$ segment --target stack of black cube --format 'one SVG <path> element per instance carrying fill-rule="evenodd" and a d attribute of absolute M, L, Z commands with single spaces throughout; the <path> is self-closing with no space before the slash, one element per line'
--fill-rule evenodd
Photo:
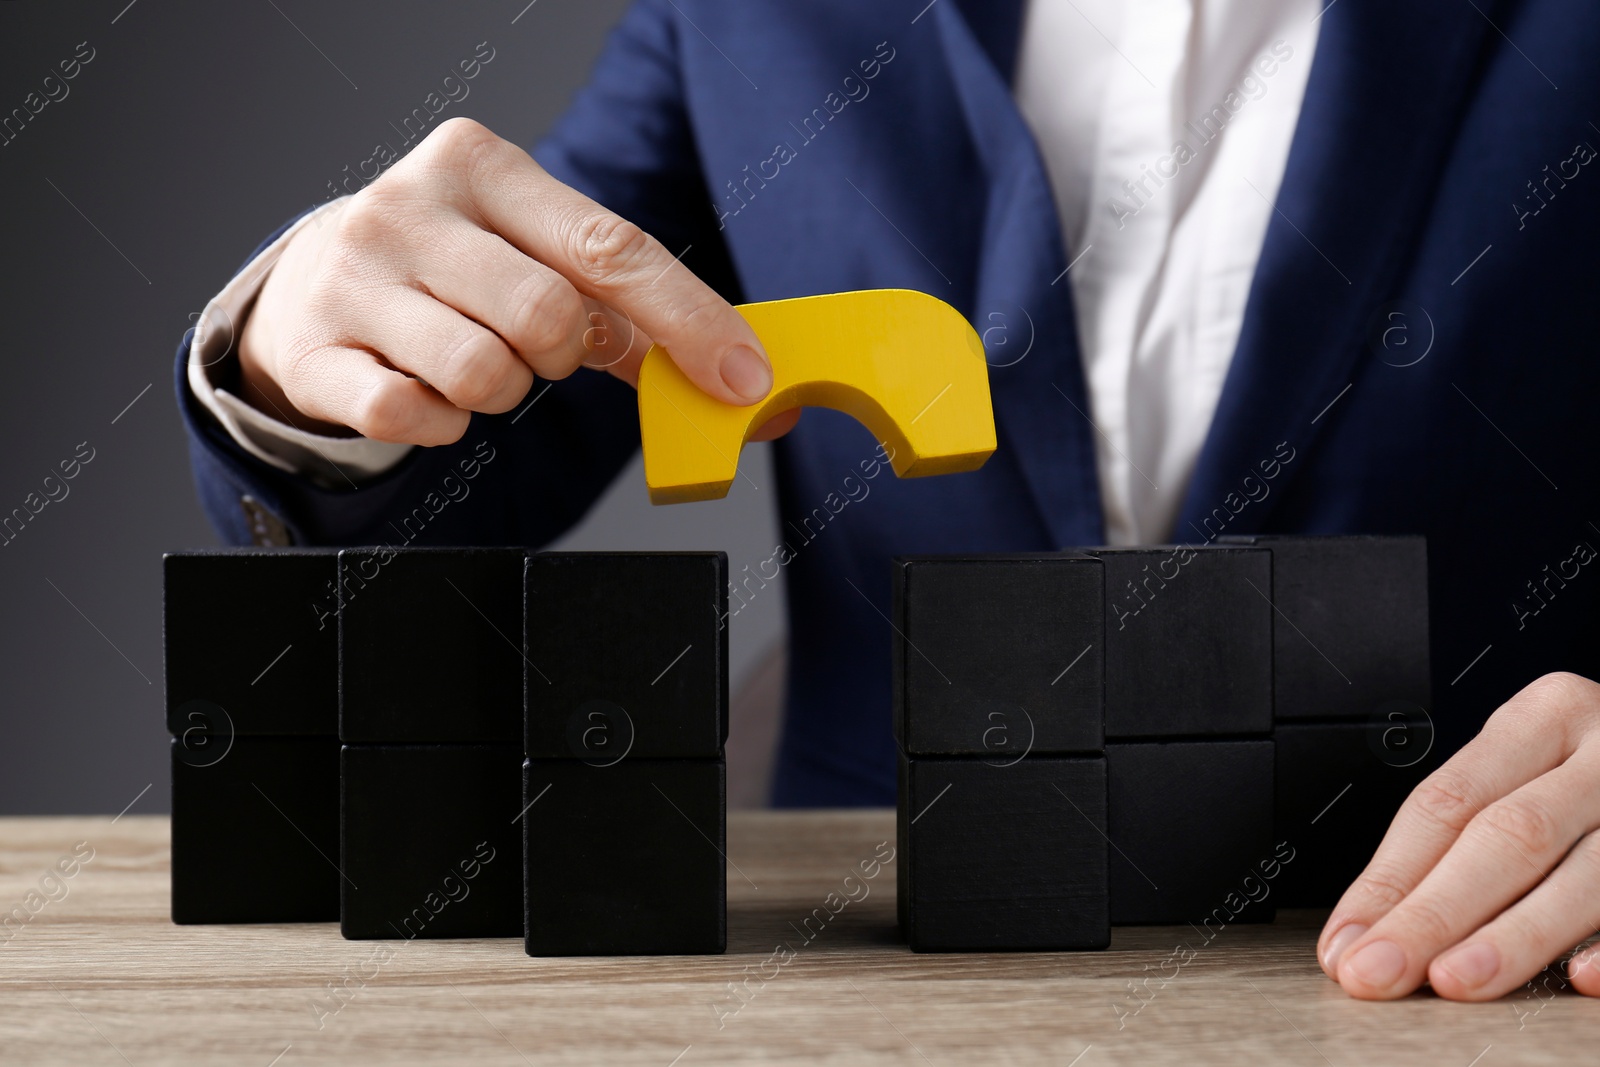
<path fill-rule="evenodd" d="M 523 936 L 529 955 L 717 953 L 726 947 L 727 562 L 723 553 L 526 554 L 520 549 L 376 549 L 178 553 L 165 559 L 166 725 L 173 736 L 172 915 L 177 923 L 338 921 L 349 938 Z M 894 567 L 894 733 L 900 745 L 900 921 L 914 950 L 1096 948 L 1118 923 L 1267 921 L 1276 907 L 1329 905 L 1364 865 L 1397 806 L 1430 767 L 1427 557 L 1421 537 L 1273 537 L 1215 545 L 897 560 Z"/>
<path fill-rule="evenodd" d="M 914 950 L 929 951 L 1000 948 L 1075 949 L 1104 947 L 1109 939 L 1105 739 L 1104 565 L 1089 557 L 1001 556 L 898 559 L 894 566 L 893 725 L 900 748 L 898 905 L 901 925 Z"/>
<path fill-rule="evenodd" d="M 339 755 L 337 690 L 338 646 L 333 603 L 337 553 L 331 550 L 243 551 L 168 555 L 164 560 L 164 657 L 167 725 L 172 740 L 172 918 L 179 923 L 334 921 L 339 917 L 338 828 Z"/>
<path fill-rule="evenodd" d="M 1110 835 L 1115 844 L 1110 883 L 1113 923 L 1199 923 L 1219 907 L 1273 848 L 1273 624 L 1271 555 L 1259 549 L 1169 546 L 1098 551 L 1106 566 L 1107 717 Z M 1230 921 L 1271 921 L 1272 907 L 1252 905 Z"/>
<path fill-rule="evenodd" d="M 522 822 L 526 863 L 526 951 L 533 956 L 722 953 L 726 943 L 726 801 L 724 747 L 727 735 L 727 565 L 725 553 L 543 553 L 527 558 L 526 571 L 525 751 Z"/>
<path fill-rule="evenodd" d="M 724 744 L 727 732 L 726 557 L 720 553 L 529 555 L 517 548 L 373 549 L 174 553 L 165 559 L 167 723 L 173 739 L 173 919 L 184 923 L 338 921 L 346 938 L 524 937 L 530 955 L 722 952 L 726 941 Z"/>
<path fill-rule="evenodd" d="M 1431 699 L 1427 554 L 1424 537 L 1331 536 L 1327 537 L 1265 536 L 1227 539 L 1271 552 L 1277 624 L 1274 634 L 1274 704 L 1276 756 L 1276 835 L 1297 851 L 1276 887 L 1283 907 L 1331 907 L 1371 857 L 1402 800 L 1440 760 L 1427 710 Z"/>
<path fill-rule="evenodd" d="M 340 825 L 342 883 L 341 932 L 350 939 L 517 936 L 522 930 L 522 876 L 518 830 L 522 674 L 520 578 L 525 554 L 519 549 L 346 549 L 339 554 Z"/>
<path fill-rule="evenodd" d="M 894 562 L 894 725 L 902 752 L 899 808 L 901 925 L 915 950 L 1088 948 L 1106 945 L 1112 924 L 1270 922 L 1276 906 L 1328 905 L 1360 870 L 1397 806 L 1427 767 L 1428 650 L 1426 553 L 1421 538 L 1282 538 L 1215 545 L 1101 549 L 1046 555 L 906 558 Z"/>

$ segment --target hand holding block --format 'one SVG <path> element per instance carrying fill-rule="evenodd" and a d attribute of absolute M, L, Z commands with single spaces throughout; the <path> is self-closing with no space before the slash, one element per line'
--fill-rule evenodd
<path fill-rule="evenodd" d="M 997 446 L 984 351 L 978 335 L 956 310 L 933 296 L 907 290 L 870 290 L 749 304 L 738 308 L 759 336 L 771 359 L 775 383 L 765 402 L 749 406 L 727 405 L 699 391 L 660 347 L 652 347 L 642 363 L 638 386 L 640 422 L 647 485 L 653 504 L 723 498 L 734 479 L 739 452 L 748 435 L 778 413 L 807 405 L 832 408 L 850 414 L 893 449 L 892 467 L 900 478 L 968 471 L 980 468 Z"/>

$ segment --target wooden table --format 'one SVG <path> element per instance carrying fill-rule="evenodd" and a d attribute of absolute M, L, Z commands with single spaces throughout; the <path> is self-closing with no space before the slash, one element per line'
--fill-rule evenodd
<path fill-rule="evenodd" d="M 859 863 L 895 837 L 891 811 L 832 813 L 735 813 L 729 831 L 729 949 L 723 957 L 533 960 L 516 940 L 346 942 L 335 925 L 178 927 L 168 921 L 169 825 L 164 817 L 0 819 L 0 917 L 38 890 L 44 873 L 83 841 L 94 855 L 71 880 L 47 883 L 31 920 L 0 931 L 0 1063 L 269 1064 L 394 1062 L 440 1064 L 622 1063 L 685 1067 L 714 1062 L 1152 1065 L 1201 1063 L 1495 1067 L 1511 1063 L 1600 1063 L 1600 1004 L 1568 993 L 1524 992 L 1489 1005 L 1459 1005 L 1421 994 L 1392 1005 L 1352 1002 L 1322 976 L 1312 957 L 1319 915 L 1287 911 L 1273 926 L 1229 926 L 1207 945 L 1189 928 L 1120 928 L 1109 951 L 1079 954 L 914 956 L 895 939 L 893 863 L 807 941 L 797 929 Z M 1169 961 L 1179 941 L 1199 951 L 1181 967 Z M 793 947 L 793 958 L 772 957 L 780 941 Z M 329 982 L 349 990 L 341 1000 L 330 999 Z"/>

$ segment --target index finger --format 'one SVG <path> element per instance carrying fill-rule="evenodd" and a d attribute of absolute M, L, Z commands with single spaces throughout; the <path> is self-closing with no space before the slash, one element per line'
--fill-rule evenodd
<path fill-rule="evenodd" d="M 524 253 L 558 271 L 583 294 L 627 315 L 669 354 L 686 376 L 708 395 L 728 403 L 748 405 L 766 397 L 774 379 L 762 345 L 747 322 L 735 309 L 646 231 L 550 176 L 522 150 L 499 139 L 478 149 L 481 162 L 469 170 L 470 194 L 488 225 Z"/>

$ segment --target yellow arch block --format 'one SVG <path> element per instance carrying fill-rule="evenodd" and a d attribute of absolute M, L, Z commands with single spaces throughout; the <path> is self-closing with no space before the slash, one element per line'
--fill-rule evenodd
<path fill-rule="evenodd" d="M 708 396 L 693 385 L 659 345 L 646 353 L 639 376 L 638 399 L 646 481 L 653 504 L 675 503 L 724 497 L 735 477 L 738 457 L 748 435 L 777 413 L 803 406 L 827 407 L 850 414 L 893 449 L 892 467 L 900 478 L 968 471 L 981 467 L 997 446 L 984 349 L 976 332 L 954 308 L 932 296 L 908 290 L 868 290 L 749 304 L 738 307 L 766 348 L 773 367 L 774 387 L 765 402 L 749 406 L 728 405 Z"/>

